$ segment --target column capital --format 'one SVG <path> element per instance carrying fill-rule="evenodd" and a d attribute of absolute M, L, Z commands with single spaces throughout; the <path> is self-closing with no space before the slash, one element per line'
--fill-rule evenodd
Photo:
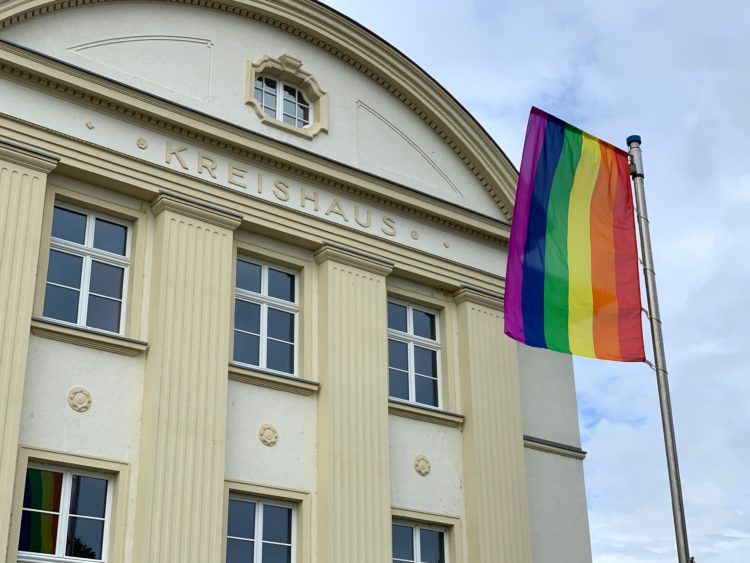
<path fill-rule="evenodd" d="M 151 202 L 152 213 L 156 216 L 167 210 L 234 231 L 240 224 L 243 216 L 231 210 L 209 204 L 200 200 L 172 192 L 160 191 L 159 195 Z"/>
<path fill-rule="evenodd" d="M 458 304 L 469 302 L 487 307 L 491 309 L 502 311 L 504 310 L 504 297 L 502 294 L 482 289 L 477 287 L 464 285 L 453 294 L 454 301 Z"/>
<path fill-rule="evenodd" d="M 330 260 L 365 270 L 378 275 L 387 276 L 393 269 L 394 263 L 374 255 L 370 254 L 345 246 L 329 242 L 325 242 L 315 253 L 315 259 L 318 265 Z"/>
<path fill-rule="evenodd" d="M 57 167 L 61 158 L 58 156 L 50 153 L 46 153 L 37 149 L 5 140 L 0 139 L 0 159 L 44 173 L 49 173 Z"/>

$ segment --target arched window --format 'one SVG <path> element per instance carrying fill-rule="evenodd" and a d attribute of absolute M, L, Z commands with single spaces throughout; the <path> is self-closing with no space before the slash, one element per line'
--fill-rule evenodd
<path fill-rule="evenodd" d="M 254 97 L 261 105 L 265 114 L 275 119 L 279 119 L 285 123 L 300 128 L 308 127 L 311 121 L 311 106 L 303 92 L 295 87 L 275 78 L 267 76 L 256 76 L 254 90 Z"/>
<path fill-rule="evenodd" d="M 301 61 L 288 55 L 282 55 L 277 59 L 266 56 L 255 62 L 248 62 L 246 104 L 253 108 L 262 123 L 285 131 L 311 139 L 320 132 L 327 132 L 328 124 L 328 116 L 327 93 L 322 90 L 311 74 L 301 69 Z"/>

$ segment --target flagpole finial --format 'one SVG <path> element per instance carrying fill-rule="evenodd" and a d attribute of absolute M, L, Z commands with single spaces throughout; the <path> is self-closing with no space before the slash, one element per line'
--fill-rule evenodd
<path fill-rule="evenodd" d="M 629 147 L 632 143 L 636 143 L 641 144 L 641 139 L 640 135 L 631 135 L 627 137 L 626 142 Z"/>

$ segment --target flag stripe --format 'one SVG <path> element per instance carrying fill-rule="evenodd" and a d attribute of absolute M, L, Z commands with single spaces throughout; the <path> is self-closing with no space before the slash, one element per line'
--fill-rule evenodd
<path fill-rule="evenodd" d="M 591 202 L 591 225 L 592 271 L 591 280 L 593 296 L 593 319 L 594 347 L 596 357 L 609 359 L 621 357 L 619 338 L 619 309 L 616 280 L 614 226 L 614 211 L 610 202 L 615 200 L 618 172 L 615 154 L 611 147 L 600 145 L 601 163 Z"/>
<path fill-rule="evenodd" d="M 547 213 L 552 183 L 563 145 L 564 130 L 558 125 L 548 121 L 541 153 L 535 175 L 530 208 L 525 249 L 525 260 L 522 292 L 524 332 L 529 345 L 541 347 L 545 347 L 544 324 L 544 283 Z"/>
<path fill-rule="evenodd" d="M 593 335 L 593 296 L 591 283 L 590 203 L 601 160 L 601 155 L 598 140 L 584 133 L 582 141 L 581 157 L 578 164 L 571 192 L 568 220 L 569 286 L 569 334 L 571 353 L 586 356 L 594 356 Z"/>
<path fill-rule="evenodd" d="M 568 218 L 570 202 L 570 194 L 581 153 L 582 136 L 580 131 L 570 126 L 558 124 L 564 131 L 564 143 L 562 152 L 553 182 L 547 218 L 547 249 L 545 265 L 545 335 L 549 348 L 570 353 L 568 325 L 569 310 L 568 303 L 569 292 L 568 251 Z"/>
<path fill-rule="evenodd" d="M 632 197 L 629 181 L 627 153 L 535 108 L 531 109 L 519 180 L 509 250 L 505 302 L 505 333 L 530 345 L 579 355 L 625 361 L 640 361 L 645 358 L 640 315 L 641 309 Z"/>
<path fill-rule="evenodd" d="M 641 361 L 645 356 L 642 331 L 640 284 L 637 257 L 637 246 L 634 221 L 634 208 L 630 186 L 628 179 L 629 167 L 627 155 L 617 153 L 618 182 L 613 206 L 614 212 L 613 226 L 615 246 L 615 263 L 619 312 L 619 334 L 621 354 L 625 361 Z M 634 292 L 633 287 L 639 288 Z"/>
<path fill-rule="evenodd" d="M 513 222 L 523 226 L 511 239 L 509 245 L 509 253 L 506 274 L 505 301 L 521 303 L 522 294 L 523 266 L 523 257 L 525 248 L 527 228 L 531 198 L 531 183 L 534 177 L 545 134 L 547 120 L 544 115 L 532 113 L 528 123 L 522 159 L 521 169 L 516 197 Z M 506 324 L 514 325 L 516 334 L 523 334 L 523 316 L 520 306 L 505 311 Z"/>

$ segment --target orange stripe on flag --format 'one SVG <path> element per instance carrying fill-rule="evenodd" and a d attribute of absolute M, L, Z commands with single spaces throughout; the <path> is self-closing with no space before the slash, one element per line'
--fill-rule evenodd
<path fill-rule="evenodd" d="M 601 162 L 592 197 L 590 211 L 593 308 L 593 324 L 594 346 L 596 357 L 606 359 L 621 359 L 619 333 L 619 309 L 616 276 L 616 252 L 614 232 L 612 227 L 614 220 L 614 205 L 618 180 L 618 169 L 614 149 L 600 142 Z"/>

